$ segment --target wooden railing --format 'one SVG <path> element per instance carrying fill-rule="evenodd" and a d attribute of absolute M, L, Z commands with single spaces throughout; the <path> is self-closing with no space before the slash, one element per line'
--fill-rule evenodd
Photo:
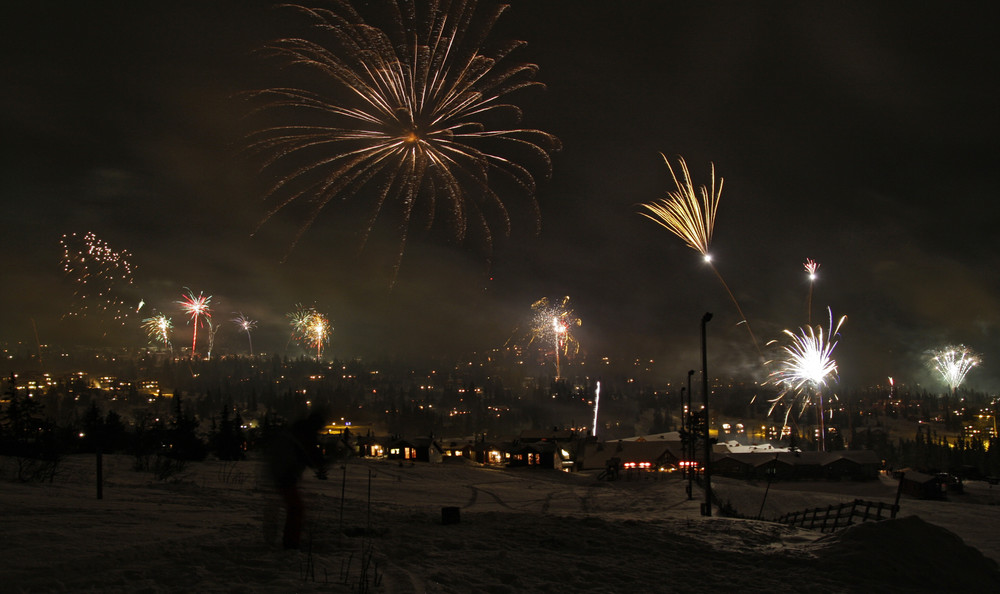
<path fill-rule="evenodd" d="M 875 521 L 894 518 L 899 510 L 898 504 L 891 504 L 880 502 L 874 502 L 857 499 L 853 502 L 810 509 L 803 511 L 786 514 L 774 520 L 779 523 L 811 529 L 818 529 L 822 532 L 832 532 L 860 522 Z"/>

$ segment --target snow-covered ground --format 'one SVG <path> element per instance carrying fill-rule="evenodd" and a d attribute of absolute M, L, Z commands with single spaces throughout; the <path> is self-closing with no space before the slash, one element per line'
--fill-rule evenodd
<path fill-rule="evenodd" d="M 96 499 L 94 456 L 71 456 L 64 461 L 53 483 L 18 483 L 13 480 L 13 460 L 0 458 L 1 590 L 19 592 L 634 592 L 782 591 L 810 586 L 830 592 L 1000 591 L 1000 536 L 1000 488 L 968 483 L 967 494 L 940 503 L 903 498 L 897 520 L 860 525 L 831 535 L 759 521 L 700 516 L 701 490 L 690 501 L 677 474 L 644 480 L 599 482 L 589 475 L 547 471 L 490 469 L 460 462 L 436 465 L 354 461 L 332 468 L 327 481 L 305 478 L 308 532 L 303 549 L 285 552 L 277 543 L 282 513 L 253 461 L 193 463 L 166 481 L 133 469 L 129 456 L 105 456 L 104 499 Z M 763 517 L 860 498 L 893 502 L 895 482 L 841 483 L 775 483 L 763 500 L 766 486 L 716 478 L 715 491 L 744 515 L 756 517 L 764 501 Z M 442 507 L 459 507 L 459 523 L 442 524 Z"/>

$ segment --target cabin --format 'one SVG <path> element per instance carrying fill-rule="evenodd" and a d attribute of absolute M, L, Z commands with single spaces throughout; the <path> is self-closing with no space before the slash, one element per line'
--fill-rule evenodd
<path fill-rule="evenodd" d="M 899 488 L 902 493 L 921 499 L 942 500 L 946 499 L 946 486 L 935 476 L 921 473 L 909 468 L 907 468 L 895 473 L 900 482 Z"/>
<path fill-rule="evenodd" d="M 543 469 L 563 469 L 563 461 L 569 457 L 562 454 L 562 449 L 555 443 L 548 441 L 540 441 L 540 442 L 521 444 L 511 451 L 508 463 L 509 467 L 529 467 Z"/>
<path fill-rule="evenodd" d="M 835 480 L 845 479 L 856 480 L 874 480 L 878 478 L 878 474 L 882 464 L 881 458 L 873 450 L 852 450 L 854 451 L 832 452 L 832 458 L 824 466 L 825 478 Z"/>
<path fill-rule="evenodd" d="M 678 469 L 680 461 L 679 451 L 671 442 L 661 441 L 628 441 L 623 440 L 616 442 L 585 442 L 577 463 L 577 468 L 584 470 L 608 469 L 611 459 L 617 459 L 616 466 L 619 471 L 639 470 L 648 471 Z"/>
<path fill-rule="evenodd" d="M 396 439 L 389 444 L 388 449 L 387 458 L 391 460 L 398 460 L 415 461 L 417 458 L 417 449 L 414 443 L 403 439 Z"/>
<path fill-rule="evenodd" d="M 474 445 L 473 458 L 476 462 L 485 465 L 502 465 L 506 463 L 509 456 L 509 452 L 511 448 L 511 444 L 505 444 L 489 443 L 485 442 L 478 442 Z"/>
<path fill-rule="evenodd" d="M 427 437 L 419 437 L 412 440 L 413 446 L 416 452 L 415 457 L 415 461 L 437 463 L 442 462 L 444 455 L 444 451 L 440 444 L 435 440 L 433 436 Z"/>

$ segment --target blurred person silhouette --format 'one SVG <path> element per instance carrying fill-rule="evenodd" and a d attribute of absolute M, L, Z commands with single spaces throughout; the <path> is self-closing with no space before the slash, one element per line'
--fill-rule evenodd
<path fill-rule="evenodd" d="M 326 417 L 322 410 L 314 410 L 307 416 L 296 421 L 280 430 L 271 442 L 268 453 L 268 464 L 272 480 L 285 508 L 286 514 L 282 542 L 284 549 L 299 549 L 302 532 L 305 512 L 301 491 L 299 486 L 306 467 L 314 468 L 316 477 L 324 481 L 327 477 L 325 456 L 317 436 L 326 424 Z"/>

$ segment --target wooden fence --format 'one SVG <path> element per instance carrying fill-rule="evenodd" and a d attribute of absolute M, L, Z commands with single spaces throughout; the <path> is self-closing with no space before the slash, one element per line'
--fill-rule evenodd
<path fill-rule="evenodd" d="M 874 502 L 857 499 L 853 502 L 816 508 L 808 510 L 786 514 L 774 520 L 779 523 L 811 529 L 818 529 L 822 532 L 833 532 L 860 522 L 878 521 L 895 517 L 899 509 L 898 504 L 891 504 L 880 502 Z"/>

